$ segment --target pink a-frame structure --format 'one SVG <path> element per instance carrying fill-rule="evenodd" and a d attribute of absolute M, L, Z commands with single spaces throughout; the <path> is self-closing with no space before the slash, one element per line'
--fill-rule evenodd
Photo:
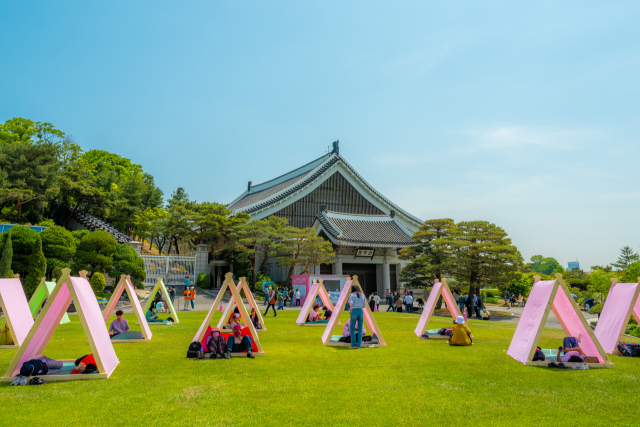
<path fill-rule="evenodd" d="M 537 276 L 511 342 L 507 354 L 525 365 L 542 366 L 547 366 L 548 362 L 532 361 L 537 346 L 551 309 L 560 323 L 566 335 L 572 337 L 581 337 L 580 347 L 584 350 L 586 357 L 596 357 L 599 363 L 589 363 L 589 367 L 598 368 L 605 367 L 609 368 L 614 367 L 581 312 L 562 279 L 562 274 L 556 273 L 556 280 L 540 281 Z M 565 365 L 570 366 L 575 364 L 566 362 Z"/>
<path fill-rule="evenodd" d="M 328 308 L 333 312 L 334 308 L 330 298 L 323 283 L 322 278 L 319 282 L 314 280 L 311 287 L 308 295 L 297 319 L 296 323 L 301 326 L 325 326 L 325 323 L 306 322 L 307 317 L 316 301 L 316 297 L 319 295 L 324 306 Z"/>
<path fill-rule="evenodd" d="M 16 274 L 14 278 L 4 279 L 0 279 L 0 307 L 2 308 L 6 321 L 6 323 L 10 330 L 15 344 L 2 345 L 0 348 L 17 348 L 24 342 L 34 322 L 31 312 L 18 275 Z"/>
<path fill-rule="evenodd" d="M 261 328 L 256 331 L 264 332 L 267 330 L 262 315 L 253 295 L 250 291 L 245 277 L 240 277 L 237 287 L 238 294 L 242 297 L 242 291 L 243 291 L 247 300 L 248 305 L 255 310 L 258 317 L 258 322 Z M 229 318 L 233 309 L 237 306 L 234 299 L 232 297 L 227 304 L 222 316 L 218 322 L 217 327 L 220 328 L 224 325 Z"/>
<path fill-rule="evenodd" d="M 417 326 L 414 332 L 418 337 L 421 337 L 427 328 L 428 323 L 433 314 L 435 308 L 440 295 L 442 296 L 451 315 L 455 319 L 459 316 L 456 303 L 455 302 L 452 294 L 446 282 L 446 278 L 443 278 L 441 283 L 438 279 L 436 279 L 433 287 L 422 313 Z M 428 337 L 435 339 L 448 339 L 448 336 L 435 335 L 431 335 Z"/>
<path fill-rule="evenodd" d="M 123 274 L 106 306 L 102 313 L 104 321 L 107 322 L 110 316 L 114 310 L 123 292 L 126 291 L 131 302 L 134 313 L 137 319 L 137 323 L 141 326 L 142 339 L 134 339 L 118 340 L 115 336 L 112 342 L 124 343 L 139 342 L 148 342 L 151 340 L 152 334 L 134 288 L 130 280 L 130 276 L 126 276 Z"/>
<path fill-rule="evenodd" d="M 18 373 L 24 362 L 42 354 L 70 304 L 73 301 L 93 355 L 98 368 L 98 374 L 50 375 L 41 376 L 48 381 L 58 381 L 108 378 L 115 369 L 119 362 L 114 350 L 95 295 L 86 277 L 86 272 L 81 272 L 82 277 L 70 277 L 70 269 L 63 269 L 61 277 L 23 343 L 14 357 L 5 374 L 1 380 L 5 382 L 11 382 Z M 63 362 L 72 362 L 76 359 L 70 359 Z"/>
<path fill-rule="evenodd" d="M 356 286 L 360 293 L 363 293 L 362 289 L 357 279 L 358 275 L 354 275 L 352 279 L 348 277 L 341 292 L 333 311 L 332 315 L 322 336 L 322 341 L 325 346 L 352 346 L 348 343 L 338 342 L 331 341 L 335 329 L 339 322 L 340 316 L 344 310 L 348 301 L 348 299 L 352 292 L 351 290 L 352 286 Z M 379 341 L 379 346 L 386 346 L 386 343 L 381 333 L 378 325 L 368 304 L 365 304 L 364 317 L 364 322 L 371 332 L 371 334 L 376 334 Z M 364 342 L 362 346 L 367 346 Z"/>
<path fill-rule="evenodd" d="M 595 335 L 600 342 L 605 352 L 611 354 L 621 354 L 617 349 L 617 345 L 622 339 L 631 316 L 633 316 L 640 325 L 640 299 L 638 298 L 640 291 L 640 278 L 638 283 L 617 283 L 617 279 L 612 278 L 612 285 L 601 313 L 595 331 Z"/>

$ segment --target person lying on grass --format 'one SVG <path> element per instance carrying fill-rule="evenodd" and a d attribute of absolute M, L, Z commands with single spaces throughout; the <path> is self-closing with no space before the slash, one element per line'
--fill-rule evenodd
<path fill-rule="evenodd" d="M 472 345 L 473 336 L 469 328 L 465 322 L 463 316 L 458 316 L 452 329 L 452 335 L 449 341 L 449 344 L 455 346 L 468 346 Z"/>
<path fill-rule="evenodd" d="M 577 352 L 581 356 L 585 355 L 584 351 L 580 348 L 579 344 L 581 341 L 581 334 L 579 334 L 578 337 L 565 337 L 563 340 L 563 346 L 559 348 L 561 348 L 565 353 L 570 352 Z"/>
<path fill-rule="evenodd" d="M 248 358 L 256 358 L 252 353 L 252 339 L 247 335 L 243 336 L 241 330 L 243 328 L 239 325 L 235 325 L 233 331 L 233 335 L 229 336 L 227 340 L 227 351 L 225 354 L 225 358 L 229 359 L 231 357 L 231 353 L 240 353 L 246 350 Z"/>
<path fill-rule="evenodd" d="M 89 354 L 77 359 L 74 363 L 76 367 L 70 374 L 80 374 L 84 373 L 87 374 L 92 373 L 98 370 L 96 362 L 92 354 Z"/>
<path fill-rule="evenodd" d="M 572 362 L 579 363 L 584 362 L 584 358 L 576 351 L 572 351 L 564 352 L 564 355 L 562 356 L 564 350 L 562 346 L 559 346 L 556 358 L 556 362 Z M 531 361 L 552 362 L 551 360 L 546 359 L 546 355 L 539 346 L 538 346 Z"/>
<path fill-rule="evenodd" d="M 210 359 L 223 358 L 226 350 L 227 344 L 226 340 L 220 333 L 219 327 L 213 327 L 210 335 L 207 339 L 206 346 L 211 354 L 210 355 Z"/>
<path fill-rule="evenodd" d="M 40 355 L 23 363 L 23 364 L 20 370 L 20 375 L 25 377 L 41 375 L 46 375 L 50 372 L 58 371 L 62 368 L 64 363 L 61 361 L 55 360 L 42 355 Z"/>
<path fill-rule="evenodd" d="M 109 335 L 112 337 L 116 336 L 121 333 L 129 331 L 129 327 L 127 319 L 123 319 L 123 310 L 116 310 L 116 319 L 111 322 L 109 330 Z"/>

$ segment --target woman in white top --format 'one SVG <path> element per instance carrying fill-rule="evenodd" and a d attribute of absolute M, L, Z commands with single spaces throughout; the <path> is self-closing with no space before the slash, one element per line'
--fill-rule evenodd
<path fill-rule="evenodd" d="M 350 323 L 351 349 L 361 348 L 363 332 L 364 311 L 363 310 L 367 303 L 366 297 L 361 293 L 358 290 L 357 286 L 352 286 L 352 292 L 348 300 L 349 304 L 351 317 Z M 357 326 L 357 336 L 356 333 L 356 324 Z"/>

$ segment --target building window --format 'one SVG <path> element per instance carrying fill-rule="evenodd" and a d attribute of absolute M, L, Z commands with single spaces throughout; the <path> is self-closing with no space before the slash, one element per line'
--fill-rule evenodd
<path fill-rule="evenodd" d="M 390 264 L 390 291 L 393 292 L 397 290 L 397 268 L 396 270 L 397 265 L 395 264 Z"/>

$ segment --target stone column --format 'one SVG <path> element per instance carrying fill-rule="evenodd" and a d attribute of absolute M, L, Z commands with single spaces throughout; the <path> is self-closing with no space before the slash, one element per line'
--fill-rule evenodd
<path fill-rule="evenodd" d="M 205 244 L 196 245 L 196 252 L 195 256 L 196 258 L 195 273 L 196 279 L 199 274 L 203 273 L 209 275 L 210 271 L 209 262 L 209 255 L 208 246 Z"/>
<path fill-rule="evenodd" d="M 142 243 L 135 240 L 133 240 L 127 243 L 135 250 L 139 257 L 141 254 L 141 249 Z"/>
<path fill-rule="evenodd" d="M 340 255 L 336 254 L 333 265 L 333 274 L 336 275 L 342 275 L 342 264 L 341 260 Z"/>
<path fill-rule="evenodd" d="M 389 289 L 390 291 L 390 270 L 388 257 L 385 255 L 383 259 L 382 270 L 382 287 L 383 285 L 382 293 L 379 292 L 379 295 L 384 295 L 386 294 L 386 290 Z"/>

